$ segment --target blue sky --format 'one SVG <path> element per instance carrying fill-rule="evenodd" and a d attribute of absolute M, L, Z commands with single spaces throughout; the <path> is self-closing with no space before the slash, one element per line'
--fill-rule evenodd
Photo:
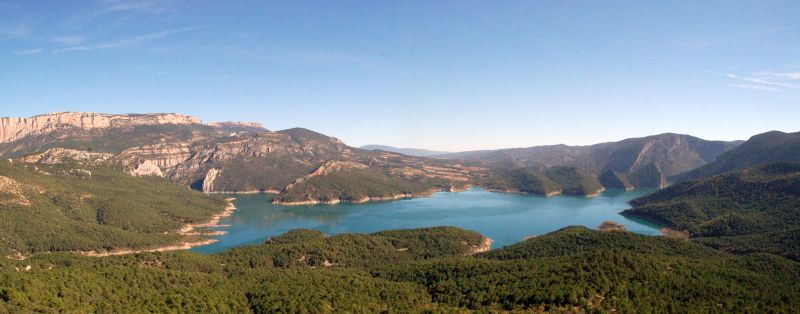
<path fill-rule="evenodd" d="M 0 116 L 26 116 L 55 111 L 90 111 L 115 113 L 176 112 L 197 116 L 207 121 L 239 120 L 260 122 L 272 130 L 301 126 L 337 137 L 352 145 L 379 144 L 445 150 L 485 149 L 562 143 L 580 145 L 667 132 L 685 133 L 709 139 L 738 140 L 767 130 L 800 131 L 800 1 L 318 1 L 59 1 L 49 5 L 42 1 L 0 1 Z"/>

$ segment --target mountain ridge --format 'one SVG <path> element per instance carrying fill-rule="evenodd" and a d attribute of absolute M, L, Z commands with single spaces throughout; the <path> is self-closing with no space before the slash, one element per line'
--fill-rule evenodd
<path fill-rule="evenodd" d="M 723 153 L 735 147 L 739 142 L 709 141 L 685 134 L 664 133 L 662 134 L 583 146 L 552 145 L 484 151 L 466 152 L 437 156 L 441 158 L 448 158 L 470 165 L 478 165 L 493 169 L 537 169 L 541 171 L 553 167 L 577 167 L 587 171 L 600 179 L 603 186 L 624 188 L 645 187 L 654 187 L 659 188 L 667 185 L 670 177 L 696 168 L 711 162 Z"/>
<path fill-rule="evenodd" d="M 732 150 L 720 155 L 718 159 L 713 162 L 688 172 L 675 176 L 675 181 L 698 179 L 708 177 L 730 171 L 743 169 L 763 163 L 782 162 L 800 162 L 800 132 L 789 133 L 778 131 L 771 131 L 755 135 Z"/>
<path fill-rule="evenodd" d="M 704 165 L 734 147 L 736 143 L 705 140 L 687 135 L 668 133 L 584 146 L 552 145 L 438 155 L 434 158 L 411 156 L 393 152 L 366 150 L 349 146 L 339 139 L 304 128 L 271 131 L 256 123 L 238 122 L 203 123 L 200 119 L 174 114 L 142 114 L 56 113 L 36 116 L 27 119 L 45 119 L 22 129 L 18 128 L 19 118 L 4 118 L 0 127 L 9 131 L 4 133 L 8 141 L 0 143 L 0 157 L 11 158 L 39 154 L 42 160 L 58 159 L 49 149 L 58 148 L 88 152 L 111 153 L 129 174 L 162 176 L 175 182 L 206 192 L 281 191 L 286 197 L 275 198 L 286 203 L 305 202 L 335 203 L 341 201 L 394 198 L 403 195 L 427 194 L 432 190 L 459 190 L 471 184 L 491 184 L 490 188 L 499 191 L 533 191 L 537 194 L 551 195 L 565 189 L 571 193 L 593 195 L 605 188 L 664 187 L 671 177 Z M 312 173 L 328 162 L 347 162 L 365 165 L 365 169 L 326 174 L 300 184 L 291 183 Z M 352 174 L 383 187 L 375 189 L 350 179 Z M 329 199 L 345 189 L 350 192 L 338 195 L 339 201 Z M 551 175 L 572 168 L 570 175 Z M 549 171 L 551 177 L 543 176 L 553 167 L 563 167 Z"/>
<path fill-rule="evenodd" d="M 287 202 L 314 202 L 337 203 L 331 199 L 334 195 L 344 201 L 355 199 L 380 199 L 432 190 L 450 190 L 462 188 L 469 179 L 465 170 L 455 163 L 387 152 L 368 151 L 348 146 L 339 139 L 304 128 L 270 131 L 255 123 L 226 122 L 205 124 L 198 119 L 182 116 L 173 120 L 173 114 L 125 115 L 112 115 L 88 113 L 60 113 L 40 116 L 47 123 L 26 123 L 31 127 L 12 134 L 14 140 L 0 144 L 0 156 L 34 162 L 56 162 L 60 159 L 101 153 L 114 155 L 103 159 L 119 165 L 130 174 L 138 176 L 158 176 L 206 192 L 281 191 L 284 195 L 278 198 Z M 363 165 L 367 170 L 358 172 L 366 182 L 382 182 L 382 188 L 376 189 L 341 175 L 328 174 L 301 184 L 291 184 L 296 180 L 308 175 L 329 162 L 345 162 Z M 309 188 L 309 184 L 348 188 L 346 193 L 324 189 Z M 6 129 L 15 130 L 17 118 Z M 295 189 L 306 191 L 296 194 Z"/>

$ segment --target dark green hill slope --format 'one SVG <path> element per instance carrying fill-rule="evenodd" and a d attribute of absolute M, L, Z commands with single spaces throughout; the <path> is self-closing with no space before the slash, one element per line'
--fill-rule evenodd
<path fill-rule="evenodd" d="M 800 306 L 800 264 L 769 254 L 738 256 L 716 251 L 690 241 L 637 235 L 626 232 L 600 232 L 581 227 L 569 227 L 507 248 L 469 256 L 482 237 L 476 233 L 455 228 L 436 228 L 390 231 L 368 235 L 346 234 L 329 237 L 311 230 L 296 230 L 251 247 L 244 247 L 213 255 L 186 253 L 150 253 L 100 258 L 83 257 L 72 254 L 45 254 L 22 261 L 0 260 L 0 312 L 226 312 L 249 313 L 294 312 L 332 313 L 337 312 L 372 313 L 376 312 L 429 313 L 530 311 L 579 312 L 791 312 Z"/>
<path fill-rule="evenodd" d="M 341 202 L 360 203 L 372 200 L 389 200 L 398 198 L 411 197 L 430 194 L 434 191 L 449 190 L 455 186 L 462 187 L 466 182 L 453 183 L 453 181 L 441 178 L 424 176 L 410 176 L 392 175 L 389 169 L 377 166 L 371 167 L 361 163 L 343 162 L 327 162 L 312 173 L 297 180 L 289 185 L 274 199 L 274 203 L 285 204 L 333 204 Z"/>
<path fill-rule="evenodd" d="M 531 168 L 503 169 L 495 169 L 489 172 L 487 176 L 478 180 L 478 184 L 492 190 L 508 192 L 533 194 L 540 195 L 553 195 L 557 194 L 576 195 L 593 195 L 598 193 L 603 190 L 603 187 L 595 176 L 584 170 L 574 167 L 553 167 L 542 170 Z"/>
<path fill-rule="evenodd" d="M 736 148 L 722 155 L 715 161 L 692 171 L 676 176 L 674 180 L 688 180 L 702 178 L 711 176 L 734 170 L 744 169 L 758 164 L 774 162 L 800 162 L 800 132 L 792 133 L 787 133 L 776 131 L 772 131 L 754 136 Z"/>
<path fill-rule="evenodd" d="M 1 161 L 0 167 L 0 251 L 6 255 L 19 253 L 26 254 L 41 252 L 109 250 L 123 248 L 141 248 L 174 243 L 185 238 L 175 232 L 185 224 L 207 220 L 214 214 L 223 210 L 226 205 L 224 200 L 208 196 L 173 184 L 163 179 L 151 177 L 138 178 L 130 176 L 117 169 L 105 167 L 90 167 L 76 163 L 67 163 L 59 165 L 30 165 Z"/>
<path fill-rule="evenodd" d="M 724 250 L 738 253 L 759 252 L 766 252 L 783 255 L 795 259 L 800 259 L 800 164 L 786 163 L 773 163 L 728 173 L 697 181 L 683 182 L 632 201 L 634 208 L 624 211 L 622 215 L 645 219 L 678 230 L 686 230 L 694 240 Z"/>
<path fill-rule="evenodd" d="M 789 299 L 797 293 L 797 283 L 786 281 L 798 278 L 800 267 L 797 263 L 772 255 L 755 255 L 739 257 L 715 251 L 689 241 L 637 235 L 625 232 L 599 232 L 580 227 L 571 227 L 506 248 L 477 255 L 472 258 L 451 259 L 444 258 L 387 266 L 372 271 L 377 277 L 404 282 L 410 281 L 425 286 L 435 302 L 474 309 L 494 311 L 514 311 L 531 310 L 560 312 L 581 311 L 613 311 L 627 313 L 673 312 L 738 312 L 791 311 L 800 305 Z"/>

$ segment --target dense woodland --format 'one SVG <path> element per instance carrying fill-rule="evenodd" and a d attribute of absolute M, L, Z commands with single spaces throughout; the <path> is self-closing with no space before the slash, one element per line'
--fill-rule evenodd
<path fill-rule="evenodd" d="M 624 211 L 622 215 L 641 218 L 675 229 L 687 231 L 694 240 L 724 251 L 739 253 L 764 252 L 782 255 L 800 261 L 800 164 L 792 163 L 770 163 L 701 180 L 683 182 L 632 201 L 634 208 Z"/>
<path fill-rule="evenodd" d="M 254 246 L 237 248 L 216 255 L 204 255 L 183 252 L 139 254 L 100 258 L 84 257 L 66 253 L 38 255 L 23 261 L 3 260 L 0 264 L 0 311 L 10 312 L 40 311 L 44 312 L 67 311 L 111 313 L 153 311 L 193 312 L 316 313 L 343 312 L 421 312 L 436 313 L 535 310 L 594 312 L 768 312 L 775 311 L 790 312 L 800 306 L 800 264 L 778 256 L 766 254 L 731 255 L 685 240 L 643 236 L 625 232 L 600 232 L 581 227 L 571 227 L 498 250 L 467 256 L 481 240 L 480 234 L 454 228 L 434 228 L 383 232 L 371 235 L 345 234 L 329 237 L 315 231 L 296 230 Z"/>
<path fill-rule="evenodd" d="M 206 195 L 155 177 L 132 177 L 115 168 L 91 166 L 69 161 L 59 165 L 29 164 L 0 161 L 0 251 L 4 256 L 19 253 L 25 255 L 42 252 L 114 250 L 124 248 L 145 248 L 189 240 L 175 232 L 186 224 L 205 221 L 226 207 L 225 199 Z"/>
<path fill-rule="evenodd" d="M 478 184 L 491 190 L 541 195 L 549 195 L 561 193 L 568 195 L 590 195 L 595 194 L 604 188 L 593 174 L 576 167 L 554 167 L 543 169 L 536 167 L 529 168 L 500 168 L 494 169 L 485 177 L 478 179 Z"/>
<path fill-rule="evenodd" d="M 348 169 L 325 175 L 310 178 L 288 190 L 284 191 L 274 199 L 279 202 L 292 202 L 315 201 L 326 203 L 342 201 L 347 202 L 353 202 L 362 201 L 370 197 L 375 198 L 399 196 L 408 195 L 408 196 L 426 194 L 439 190 L 447 190 L 455 185 L 450 180 L 421 176 L 407 177 L 389 176 L 384 169 L 378 169 L 372 167 L 364 169 Z"/>

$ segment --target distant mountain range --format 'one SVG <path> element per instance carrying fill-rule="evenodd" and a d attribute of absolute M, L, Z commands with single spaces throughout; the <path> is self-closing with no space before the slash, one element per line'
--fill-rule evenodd
<path fill-rule="evenodd" d="M 586 146 L 555 145 L 485 151 L 463 152 L 443 155 L 439 157 L 457 160 L 468 165 L 478 165 L 492 169 L 504 169 L 504 171 L 518 169 L 526 171 L 543 171 L 552 167 L 576 167 L 589 172 L 605 187 L 622 188 L 647 187 L 663 187 L 669 182 L 671 177 L 689 171 L 713 161 L 720 155 L 737 146 L 740 142 L 709 141 L 687 135 L 668 133 Z"/>
<path fill-rule="evenodd" d="M 485 151 L 450 153 L 372 145 L 361 148 L 350 147 L 336 138 L 301 128 L 271 131 L 256 123 L 229 122 L 208 124 L 192 117 L 176 114 L 111 114 L 66 112 L 41 115 L 28 118 L 0 118 L 0 158 L 17 158 L 25 156 L 28 161 L 52 163 L 64 158 L 80 158 L 88 153 L 111 154 L 103 158 L 133 175 L 154 175 L 207 192 L 232 192 L 255 191 L 277 193 L 276 202 L 291 204 L 351 202 L 408 197 L 427 194 L 433 191 L 462 189 L 470 185 L 480 185 L 494 190 L 549 195 L 560 194 L 593 195 L 607 188 L 661 187 L 681 179 L 717 173 L 735 168 L 724 164 L 741 165 L 766 161 L 791 161 L 799 155 L 789 147 L 797 143 L 797 134 L 771 132 L 757 136 L 733 151 L 741 142 L 709 141 L 687 135 L 669 133 L 585 146 L 555 145 Z"/>
<path fill-rule="evenodd" d="M 366 150 L 377 150 L 398 153 L 411 156 L 424 157 L 429 157 L 433 156 L 449 154 L 449 152 L 428 150 L 423 149 L 409 148 L 399 148 L 391 146 L 381 145 L 367 145 L 359 148 Z"/>

